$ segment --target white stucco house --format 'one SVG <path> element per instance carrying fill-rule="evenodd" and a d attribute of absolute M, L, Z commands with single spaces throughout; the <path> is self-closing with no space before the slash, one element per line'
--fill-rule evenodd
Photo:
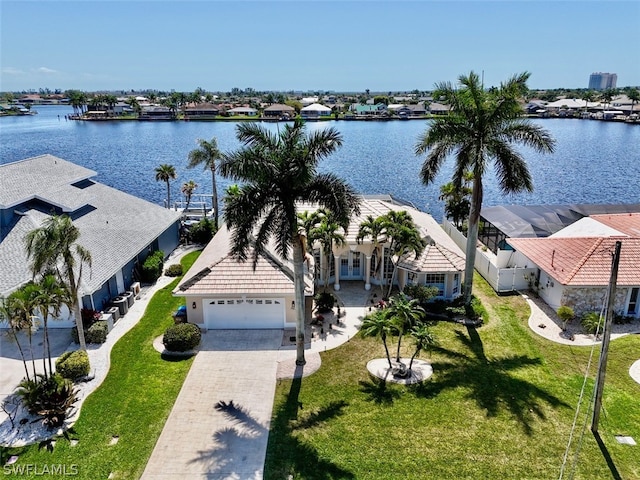
<path fill-rule="evenodd" d="M 431 216 L 387 195 L 379 196 L 363 196 L 359 214 L 352 219 L 345 235 L 346 244 L 340 247 L 334 244 L 330 255 L 326 255 L 318 244 L 312 245 L 306 261 L 306 310 L 308 319 L 312 313 L 312 299 L 317 287 L 327 284 L 338 291 L 344 282 L 356 282 L 366 291 L 377 285 L 389 285 L 393 271 L 388 242 L 382 238 L 377 249 L 370 237 L 358 242 L 357 237 L 360 223 L 370 215 L 375 218 L 393 210 L 409 212 L 427 245 L 422 254 L 417 258 L 413 255 L 399 261 L 397 276 L 392 280 L 401 290 L 409 283 L 437 286 L 439 293 L 438 298 L 453 299 L 460 295 L 464 269 L 464 254 Z M 293 269 L 289 261 L 279 258 L 271 248 L 261 256 L 254 271 L 252 261 L 241 262 L 229 255 L 231 235 L 227 228 L 221 228 L 173 292 L 177 296 L 185 297 L 188 321 L 207 329 L 293 328 L 295 324 Z M 313 210 L 311 205 L 300 205 L 298 211 Z"/>

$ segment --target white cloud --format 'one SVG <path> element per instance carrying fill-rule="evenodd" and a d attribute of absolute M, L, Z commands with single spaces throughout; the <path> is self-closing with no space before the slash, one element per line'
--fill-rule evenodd
<path fill-rule="evenodd" d="M 35 71 L 39 73 L 50 74 L 58 73 L 57 71 L 46 67 L 40 67 Z"/>
<path fill-rule="evenodd" d="M 6 67 L 2 69 L 2 73 L 4 74 L 11 75 L 21 75 L 25 73 L 25 72 L 19 69 L 12 67 Z"/>

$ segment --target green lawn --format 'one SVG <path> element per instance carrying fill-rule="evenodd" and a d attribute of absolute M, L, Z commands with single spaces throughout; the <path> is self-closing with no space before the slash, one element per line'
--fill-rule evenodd
<path fill-rule="evenodd" d="M 75 447 L 60 439 L 52 453 L 38 449 L 37 445 L 4 451 L 2 456 L 20 454 L 18 465 L 34 465 L 41 470 L 46 465 L 66 465 L 67 475 L 21 475 L 14 478 L 67 478 L 74 465 L 78 473 L 74 478 L 91 480 L 107 479 L 111 471 L 115 474 L 113 478 L 130 480 L 138 478 L 142 473 L 192 363 L 192 359 L 174 360 L 163 360 L 152 345 L 152 340 L 163 332 L 173 321 L 171 315 L 182 301 L 171 294 L 177 283 L 177 279 L 154 295 L 139 323 L 122 338 L 112 349 L 110 370 L 104 382 L 83 404 L 80 417 L 74 427 L 74 436 L 80 441 Z M 181 262 L 185 273 L 201 252 L 194 252 L 184 256 Z M 108 445 L 113 436 L 120 436 L 117 445 Z"/>
<path fill-rule="evenodd" d="M 281 381 L 277 388 L 265 473 L 267 479 L 286 479 L 289 474 L 296 479 L 549 479 L 558 478 L 574 415 L 590 348 L 558 345 L 537 336 L 527 328 L 528 307 L 520 296 L 497 297 L 486 283 L 478 277 L 474 293 L 482 299 L 490 314 L 490 322 L 476 331 L 449 323 L 438 324 L 434 329 L 440 346 L 430 354 L 421 354 L 433 362 L 434 376 L 422 385 L 411 387 L 380 383 L 369 376 L 366 370 L 367 360 L 385 355 L 380 340 L 355 338 L 341 348 L 322 354 L 323 365 L 319 372 L 300 381 Z M 612 464 L 623 479 L 640 478 L 640 446 L 619 445 L 613 437 L 616 433 L 630 435 L 640 442 L 640 387 L 628 375 L 629 366 L 640 357 L 640 339 L 636 334 L 612 342 L 600 431 Z M 582 442 L 574 478 L 591 479 L 612 478 L 612 472 L 588 427 L 581 437 L 585 415 L 580 415 L 573 445 Z M 572 447 L 563 478 L 570 478 L 576 449 Z M 588 399 L 594 382 L 589 382 Z"/>

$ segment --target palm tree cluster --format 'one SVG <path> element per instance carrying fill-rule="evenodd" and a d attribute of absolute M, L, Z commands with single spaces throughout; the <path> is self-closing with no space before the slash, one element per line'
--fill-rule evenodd
<path fill-rule="evenodd" d="M 374 256 L 376 263 L 372 269 L 374 276 L 379 278 L 382 291 L 384 281 L 384 270 L 382 246 L 388 243 L 390 258 L 393 264 L 393 269 L 389 284 L 388 296 L 390 297 L 399 262 L 412 254 L 419 257 L 426 245 L 410 214 L 406 211 L 399 211 L 391 210 L 386 214 L 376 217 L 368 215 L 360 225 L 356 239 L 358 243 L 369 237 L 374 246 Z"/>
<path fill-rule="evenodd" d="M 418 299 L 412 299 L 401 293 L 390 298 L 388 307 L 380 309 L 373 313 L 366 316 L 362 324 L 361 331 L 364 336 L 380 337 L 383 343 L 390 370 L 393 366 L 387 342 L 390 336 L 398 336 L 395 360 L 396 364 L 401 364 L 401 345 L 403 337 L 408 333 L 414 341 L 415 350 L 411 358 L 408 368 L 408 373 L 410 373 L 414 360 L 419 353 L 435 343 L 435 336 L 430 332 L 429 324 L 425 319 L 425 311 L 419 304 Z"/>
<path fill-rule="evenodd" d="M 465 304 L 470 306 L 477 244 L 479 221 L 483 197 L 483 180 L 492 161 L 500 187 L 505 194 L 533 190 L 533 182 L 524 157 L 513 145 L 519 144 L 543 153 L 552 153 L 555 142 L 548 132 L 541 127 L 522 118 L 523 110 L 519 100 L 527 90 L 526 83 L 530 75 L 528 71 L 514 76 L 497 88 L 485 90 L 478 75 L 472 72 L 459 77 L 459 89 L 447 81 L 436 85 L 436 96 L 445 100 L 452 108 L 450 115 L 431 120 L 428 129 L 419 139 L 415 149 L 416 155 L 428 154 L 420 172 L 422 182 L 426 185 L 432 184 L 445 161 L 451 154 L 456 158 L 452 182 L 458 188 L 462 188 L 467 171 L 473 176 L 467 237 L 465 275 L 463 292 Z"/>
<path fill-rule="evenodd" d="M 293 259 L 295 295 L 297 364 L 304 365 L 305 321 L 305 291 L 304 266 L 306 239 L 304 230 L 300 229 L 296 208 L 301 203 L 311 203 L 331 212 L 337 224 L 346 225 L 353 214 L 359 212 L 359 197 L 353 189 L 333 173 L 317 173 L 319 161 L 334 152 L 342 143 L 341 135 L 333 128 L 306 134 L 303 121 L 297 120 L 274 133 L 257 124 L 241 124 L 237 126 L 237 138 L 243 144 L 239 150 L 223 155 L 219 168 L 222 175 L 241 184 L 234 194 L 225 196 L 224 220 L 231 231 L 231 253 L 243 261 L 247 260 L 252 251 L 254 269 L 269 242 L 273 241 L 276 253 L 283 259 Z"/>

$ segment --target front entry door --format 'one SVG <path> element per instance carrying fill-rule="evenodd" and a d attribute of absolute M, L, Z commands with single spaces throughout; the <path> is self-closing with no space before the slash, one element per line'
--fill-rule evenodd
<path fill-rule="evenodd" d="M 349 280 L 355 280 L 362 279 L 364 272 L 364 265 L 362 259 L 362 254 L 359 252 L 350 252 L 340 257 L 340 279 Z"/>

